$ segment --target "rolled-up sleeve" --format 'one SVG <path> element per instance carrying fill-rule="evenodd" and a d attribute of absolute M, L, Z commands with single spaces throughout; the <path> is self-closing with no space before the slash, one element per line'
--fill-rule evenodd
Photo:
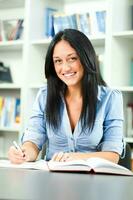
<path fill-rule="evenodd" d="M 121 92 L 117 90 L 113 90 L 107 102 L 106 106 L 105 119 L 103 123 L 103 137 L 99 145 L 98 146 L 98 150 L 103 151 L 111 151 L 116 152 L 120 155 L 122 154 L 124 146 L 123 141 L 123 119 L 124 121 L 123 112 L 123 100 Z"/>
<path fill-rule="evenodd" d="M 38 93 L 34 103 L 33 105 L 32 112 L 31 116 L 29 120 L 28 126 L 25 131 L 22 138 L 22 143 L 27 142 L 25 141 L 30 141 L 36 144 L 39 149 L 41 150 L 43 145 L 46 141 L 47 140 L 46 127 L 45 111 L 46 99 L 46 89 L 44 88 L 45 89 L 40 89 Z"/>

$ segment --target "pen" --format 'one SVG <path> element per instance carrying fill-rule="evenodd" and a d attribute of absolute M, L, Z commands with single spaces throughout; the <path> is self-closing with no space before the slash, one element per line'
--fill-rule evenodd
<path fill-rule="evenodd" d="M 23 155 L 23 152 L 21 148 L 16 142 L 17 141 L 13 141 L 13 143 L 16 149 L 19 150 Z"/>

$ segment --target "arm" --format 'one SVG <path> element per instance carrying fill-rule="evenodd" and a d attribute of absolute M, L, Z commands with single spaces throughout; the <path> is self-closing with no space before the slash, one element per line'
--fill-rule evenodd
<path fill-rule="evenodd" d="M 64 162 L 72 160 L 85 159 L 87 159 L 93 157 L 98 157 L 106 159 L 115 163 L 118 163 L 119 159 L 119 154 L 114 152 L 102 152 L 86 153 L 82 153 L 78 152 L 74 153 L 66 153 L 61 152 L 54 154 L 54 156 L 52 158 L 53 161 L 57 161 Z"/>
<path fill-rule="evenodd" d="M 46 92 L 45 88 L 43 89 L 42 87 L 38 93 L 36 98 L 32 109 L 32 113 L 28 123 L 28 126 L 25 131 L 23 135 L 21 140 L 22 142 L 22 146 L 21 146 L 23 153 L 22 152 L 17 150 L 14 146 L 11 146 L 8 153 L 8 157 L 11 161 L 13 163 L 22 163 L 26 161 L 35 161 L 44 143 L 46 142 L 47 138 L 45 124 L 44 112 L 45 108 Z"/>

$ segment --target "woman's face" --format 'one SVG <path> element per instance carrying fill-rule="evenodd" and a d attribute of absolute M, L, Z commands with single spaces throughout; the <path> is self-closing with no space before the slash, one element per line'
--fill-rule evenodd
<path fill-rule="evenodd" d="M 77 86 L 81 84 L 81 80 L 83 77 L 84 73 L 83 66 L 82 66 L 79 58 L 75 50 L 76 49 L 73 49 L 67 41 L 63 40 L 60 40 L 55 46 L 53 53 L 53 61 L 56 73 L 59 78 L 68 86 Z"/>

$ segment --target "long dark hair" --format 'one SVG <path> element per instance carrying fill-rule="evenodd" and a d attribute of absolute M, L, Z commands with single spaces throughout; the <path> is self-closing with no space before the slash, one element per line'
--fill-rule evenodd
<path fill-rule="evenodd" d="M 50 44 L 46 55 L 45 64 L 45 76 L 47 79 L 47 92 L 46 115 L 46 119 L 50 126 L 51 126 L 55 129 L 58 129 L 60 125 L 61 121 L 61 113 L 62 95 L 64 96 L 67 87 L 65 83 L 60 80 L 56 74 L 54 67 L 53 58 L 53 51 L 55 46 L 60 40 L 64 40 L 68 42 L 76 51 L 80 59 L 80 61 L 84 69 L 84 76 L 82 80 L 82 90 L 83 104 L 81 113 L 80 117 L 81 121 L 82 129 L 83 130 L 88 127 L 92 130 L 93 129 L 96 113 L 97 98 L 98 90 L 98 85 L 103 85 L 105 86 L 106 84 L 102 78 L 100 72 L 99 68 L 98 61 L 95 51 L 89 39 L 81 32 L 77 30 L 73 29 L 66 29 L 64 30 L 59 32 L 55 35 Z"/>

